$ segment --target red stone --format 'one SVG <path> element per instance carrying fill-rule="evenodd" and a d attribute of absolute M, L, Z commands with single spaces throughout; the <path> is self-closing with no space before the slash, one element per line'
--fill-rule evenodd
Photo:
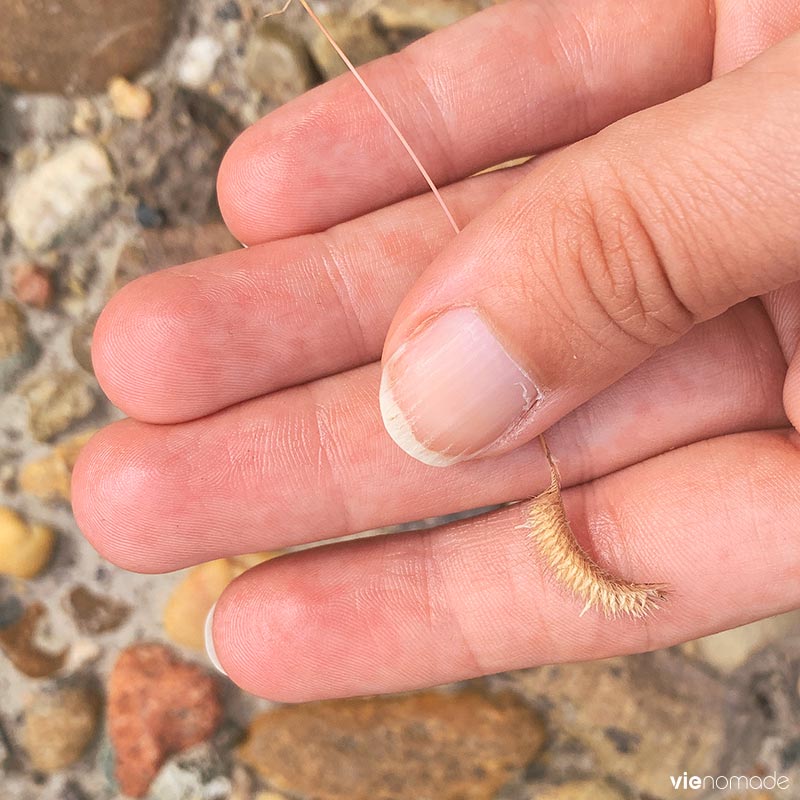
<path fill-rule="evenodd" d="M 50 305 L 52 298 L 52 286 L 49 274 L 32 263 L 22 263 L 14 269 L 12 287 L 15 298 L 22 304 L 43 310 Z"/>
<path fill-rule="evenodd" d="M 218 683 L 201 668 L 179 658 L 170 648 L 157 644 L 139 644 L 126 649 L 120 654 L 109 678 L 107 713 L 109 735 L 116 754 L 116 777 L 123 793 L 133 797 L 143 797 L 163 762 L 171 755 L 208 739 L 219 724 L 222 714 Z"/>

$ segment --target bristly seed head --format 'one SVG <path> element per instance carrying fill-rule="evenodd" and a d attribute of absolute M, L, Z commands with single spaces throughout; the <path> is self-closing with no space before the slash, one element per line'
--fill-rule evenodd
<path fill-rule="evenodd" d="M 610 619 L 625 616 L 642 619 L 659 608 L 668 593 L 666 585 L 633 583 L 614 576 L 595 563 L 577 541 L 566 516 L 557 469 L 544 439 L 539 438 L 548 461 L 552 482 L 544 492 L 532 500 L 527 509 L 527 518 L 524 525 L 556 580 L 567 588 L 585 604 L 580 616 L 595 607 Z"/>

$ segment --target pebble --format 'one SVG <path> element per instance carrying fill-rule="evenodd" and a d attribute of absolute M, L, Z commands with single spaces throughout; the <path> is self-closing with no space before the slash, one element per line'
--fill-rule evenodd
<path fill-rule="evenodd" d="M 168 637 L 177 644 L 205 652 L 205 636 L 204 631 L 206 618 L 210 610 L 229 583 L 248 569 L 271 558 L 276 554 L 262 553 L 249 556 L 216 560 L 203 564 L 191 569 L 183 580 L 174 589 L 165 607 L 163 619 L 164 630 Z"/>
<path fill-rule="evenodd" d="M 70 686 L 37 692 L 29 700 L 25 708 L 25 719 L 22 731 L 22 743 L 34 767 L 45 772 L 52 773 L 74 764 L 82 757 L 95 735 L 99 715 L 100 701 L 97 693 L 85 686 Z"/>
<path fill-rule="evenodd" d="M 165 213 L 160 209 L 151 207 L 145 203 L 140 201 L 137 205 L 135 213 L 137 222 L 144 228 L 150 229 L 163 227 L 165 222 Z"/>
<path fill-rule="evenodd" d="M 223 21 L 234 21 L 242 19 L 242 11 L 237 1 L 235 0 L 228 0 L 216 11 L 216 17 Z"/>
<path fill-rule="evenodd" d="M 12 186 L 8 203 L 8 221 L 19 242 L 30 251 L 46 250 L 67 239 L 78 237 L 89 230 L 96 219 L 107 211 L 113 200 L 113 188 L 114 178 L 109 160 L 103 149 L 94 143 L 81 139 L 71 141 L 20 179 Z"/>
<path fill-rule="evenodd" d="M 86 418 L 95 406 L 96 397 L 86 376 L 76 371 L 62 371 L 47 374 L 29 383 L 24 390 L 29 409 L 29 427 L 35 439 L 42 442 L 48 441 L 69 428 L 77 422 Z"/>
<path fill-rule="evenodd" d="M 61 140 L 70 134 L 72 111 L 72 104 L 66 98 L 55 95 L 37 95 L 25 94 L 16 96 L 14 103 L 15 108 L 23 117 L 25 121 L 25 128 L 30 131 L 35 131 L 38 138 L 54 141 Z"/>
<path fill-rule="evenodd" d="M 0 394 L 9 392 L 21 374 L 31 367 L 38 357 L 39 349 L 34 339 L 30 335 L 24 314 L 18 305 L 12 301 L 0 298 Z"/>
<path fill-rule="evenodd" d="M 129 120 L 142 121 L 151 115 L 153 107 L 153 99 L 149 91 L 143 86 L 132 83 L 122 76 L 116 76 L 108 82 L 107 91 L 115 113 L 118 117 Z"/>
<path fill-rule="evenodd" d="M 39 574 L 50 560 L 55 542 L 55 533 L 48 527 L 41 524 L 25 522 L 13 509 L 0 506 L 0 574 L 22 578 L 32 578 Z"/>
<path fill-rule="evenodd" d="M 25 464 L 20 471 L 18 482 L 23 492 L 45 501 L 69 501 L 71 497 L 71 474 L 81 449 L 97 431 L 91 430 L 74 436 L 55 446 L 48 455 L 43 458 Z"/>
<path fill-rule="evenodd" d="M 791 634 L 800 632 L 800 611 L 794 611 L 762 620 L 687 643 L 681 647 L 686 654 L 699 659 L 725 674 L 730 674 L 744 664 L 750 657 L 763 648 Z"/>
<path fill-rule="evenodd" d="M 138 644 L 123 650 L 115 663 L 109 679 L 107 717 L 108 731 L 116 756 L 115 776 L 123 792 L 135 798 L 144 796 L 160 768 L 169 756 L 207 740 L 218 726 L 222 714 L 218 683 L 197 666 L 182 660 L 169 648 L 158 644 Z"/>
<path fill-rule="evenodd" d="M 391 49 L 388 43 L 375 29 L 370 19 L 366 16 L 350 17 L 342 14 L 320 15 L 325 25 L 353 63 L 357 66 L 390 53 Z M 321 31 L 316 30 L 309 40 L 309 48 L 312 58 L 321 73 L 327 80 L 347 72 L 347 68 Z"/>
<path fill-rule="evenodd" d="M 545 741 L 545 730 L 540 717 L 513 693 L 490 694 L 472 689 L 455 693 L 425 692 L 412 695 L 345 700 L 281 707 L 260 714 L 250 725 L 248 738 L 238 751 L 239 757 L 273 787 L 290 795 L 312 796 L 318 800 L 394 800 L 398 798 L 434 797 L 438 800 L 487 800 L 538 756 Z"/>
<path fill-rule="evenodd" d="M 131 607 L 123 602 L 94 592 L 82 585 L 77 585 L 71 589 L 64 602 L 66 609 L 75 622 L 77 628 L 83 633 L 94 635 L 110 632 L 120 627 L 128 618 L 131 612 Z"/>
<path fill-rule="evenodd" d="M 47 612 L 43 604 L 38 601 L 27 607 L 22 616 L 13 624 L 0 628 L 0 648 L 19 672 L 32 678 L 43 678 L 51 675 L 63 667 L 67 657 L 68 649 L 57 652 L 44 649 L 39 642 L 41 627 L 46 624 Z"/>
<path fill-rule="evenodd" d="M 228 766 L 212 746 L 205 744 L 193 748 L 185 753 L 169 760 L 160 771 L 151 785 L 147 796 L 152 800 L 229 800 L 233 789 L 231 781 L 227 774 Z"/>
<path fill-rule="evenodd" d="M 406 0 L 382 0 L 375 7 L 372 13 L 381 26 L 389 31 L 410 31 L 416 34 L 426 34 L 455 23 L 461 19 L 478 11 L 482 6 L 473 0 L 427 0 L 423 3 L 410 3 Z"/>
<path fill-rule="evenodd" d="M 251 36 L 246 49 L 244 70 L 249 83 L 256 89 L 275 102 L 282 104 L 311 88 L 319 81 L 306 46 L 302 41 L 282 26 L 268 20 L 261 23 Z"/>
<path fill-rule="evenodd" d="M 207 35 L 200 35 L 189 41 L 177 70 L 178 82 L 188 88 L 198 90 L 206 87 L 213 75 L 218 61 L 223 52 L 223 45 L 212 37 Z"/>
<path fill-rule="evenodd" d="M 62 0 L 6 0 L 3 4 L 3 23 L 0 27 L 0 81 L 22 91 L 59 93 L 102 89 L 113 75 L 130 76 L 155 62 L 164 48 L 172 28 L 174 5 L 170 0 L 104 0 L 100 2 L 66 2 Z"/>
<path fill-rule="evenodd" d="M 71 125 L 72 130 L 77 134 L 84 137 L 90 137 L 94 135 L 99 131 L 101 124 L 100 114 L 91 100 L 87 98 L 78 98 L 75 101 L 73 114 Z"/>
<path fill-rule="evenodd" d="M 674 651 L 665 651 L 647 655 L 582 663 L 546 666 L 514 674 L 514 686 L 547 714 L 549 726 L 562 738 L 569 737 L 587 749 L 598 772 L 634 786 L 644 794 L 662 797 L 666 775 L 705 774 L 717 768 L 729 745 L 727 734 L 727 690 L 721 682 Z"/>
<path fill-rule="evenodd" d="M 24 262 L 14 267 L 12 279 L 12 291 L 16 300 L 20 303 L 38 309 L 45 309 L 51 304 L 53 291 L 50 275 L 47 271 L 30 262 Z"/>

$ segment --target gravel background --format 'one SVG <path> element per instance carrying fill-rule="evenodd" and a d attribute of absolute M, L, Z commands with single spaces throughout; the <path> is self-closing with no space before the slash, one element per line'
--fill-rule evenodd
<path fill-rule="evenodd" d="M 299 7 L 265 26 L 258 20 L 271 4 L 236 0 L 124 3 L 11 2 L 0 30 L 0 273 L 6 306 L 0 315 L 0 504 L 56 531 L 55 552 L 46 567 L 33 580 L 0 575 L 0 639 L 37 603 L 47 611 L 23 643 L 50 653 L 66 652 L 64 664 L 47 675 L 33 678 L 0 654 L 0 798 L 110 799 L 120 792 L 112 776 L 114 755 L 101 720 L 86 732 L 88 747 L 76 762 L 50 773 L 36 768 L 36 752 L 59 734 L 48 722 L 36 737 L 29 724 L 45 698 L 77 682 L 102 697 L 118 652 L 136 642 L 166 642 L 191 663 L 209 668 L 205 655 L 174 641 L 161 622 L 170 597 L 187 573 L 141 577 L 106 563 L 77 532 L 64 491 L 64 442 L 120 416 L 99 391 L 87 356 L 93 321 L 114 289 L 145 271 L 235 247 L 221 226 L 214 196 L 215 168 L 235 134 L 290 97 L 340 69 Z M 533 670 L 472 683 L 480 701 L 456 694 L 456 706 L 470 709 L 469 719 L 425 696 L 390 712 L 381 701 L 371 699 L 379 725 L 354 724 L 355 755 L 331 756 L 346 735 L 332 722 L 316 726 L 315 719 L 349 720 L 355 705 L 335 706 L 332 717 L 312 706 L 287 709 L 265 720 L 267 734 L 249 760 L 235 754 L 254 716 L 274 707 L 242 693 L 220 678 L 225 720 L 218 733 L 187 761 L 172 759 L 150 796 L 166 799 L 215 798 L 461 798 L 622 800 L 721 795 L 672 791 L 669 774 L 785 774 L 795 788 L 774 798 L 800 797 L 799 617 L 787 616 L 665 652 L 594 664 Z M 315 7 L 329 15 L 346 49 L 360 61 L 396 49 L 455 14 L 467 13 L 489 2 L 320 2 Z M 128 616 L 111 631 L 87 631 L 92 613 L 77 611 L 68 601 L 77 586 L 128 608 Z M 396 726 L 425 730 L 427 744 L 401 761 L 389 745 Z M 508 726 L 519 725 L 521 709 L 535 709 L 525 748 L 508 737 Z M 0 572 L 18 543 L 0 522 Z M 298 756 L 291 770 L 273 762 L 279 747 Z M 78 9 L 97 15 L 89 28 L 103 45 L 81 39 L 87 26 Z M 136 79 L 108 93 L 106 83 L 122 70 Z M 511 708 L 490 710 L 498 691 L 512 695 Z M 20 645 L 0 642 L 7 655 Z M 375 774 L 390 776 L 374 789 Z M 765 800 L 772 794 L 740 795 Z M 44 714 L 52 723 L 59 709 Z"/>

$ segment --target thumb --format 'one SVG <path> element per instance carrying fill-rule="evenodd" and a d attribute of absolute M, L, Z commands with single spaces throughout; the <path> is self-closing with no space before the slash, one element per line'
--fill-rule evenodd
<path fill-rule="evenodd" d="M 465 230 L 423 275 L 401 305 L 385 345 L 380 407 L 388 433 L 407 453 L 428 464 L 443 465 L 512 449 L 535 436 L 698 322 L 721 313 L 734 304 L 800 278 L 800 37 L 796 34 L 738 70 L 680 98 L 625 119 L 597 135 L 548 158 Z"/>

